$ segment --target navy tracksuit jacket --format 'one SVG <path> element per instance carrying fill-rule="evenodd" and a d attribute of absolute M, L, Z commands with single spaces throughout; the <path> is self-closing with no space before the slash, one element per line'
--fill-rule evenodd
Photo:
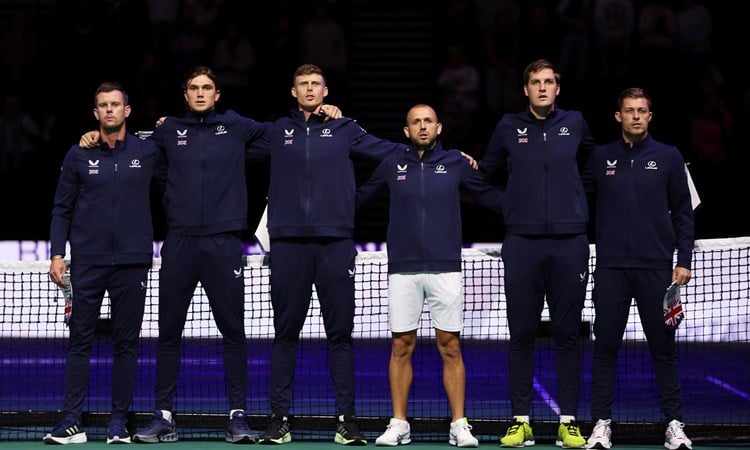
<path fill-rule="evenodd" d="M 166 182 L 163 200 L 167 223 L 167 234 L 162 250 L 162 265 L 160 270 L 159 337 L 157 365 L 156 409 L 172 410 L 180 361 L 180 344 L 188 309 L 198 281 L 206 292 L 213 315 L 223 340 L 223 355 L 230 409 L 244 409 L 246 404 L 247 366 L 244 315 L 243 249 L 239 233 L 247 227 L 247 189 L 245 180 L 246 144 L 262 138 L 270 125 L 242 117 L 231 109 L 222 114 L 215 111 L 199 114 L 191 111 L 181 118 L 168 118 L 152 135 L 167 161 Z"/>
<path fill-rule="evenodd" d="M 447 150 L 438 142 L 433 149 L 426 150 L 420 159 L 417 148 L 409 147 L 390 156 L 377 167 L 368 181 L 362 184 L 357 191 L 357 204 L 358 208 L 383 191 L 389 191 L 389 221 L 387 233 L 388 261 L 388 273 L 437 271 L 444 272 L 461 272 L 461 251 L 463 242 L 461 216 L 461 188 L 465 189 L 482 205 L 497 212 L 501 212 L 502 192 L 485 181 L 481 173 L 473 169 L 458 150 Z"/>
<path fill-rule="evenodd" d="M 509 367 L 512 415 L 530 415 L 534 366 L 534 342 L 545 300 L 549 307 L 552 329 L 556 345 L 558 403 L 562 415 L 576 415 L 580 388 L 581 358 L 580 340 L 578 336 L 588 277 L 589 246 L 587 236 L 588 206 L 582 180 L 585 163 L 595 143 L 581 112 L 555 109 L 545 119 L 538 119 L 527 109 L 519 113 L 504 115 L 495 128 L 479 167 L 490 176 L 500 176 L 505 183 L 503 215 L 507 230 L 501 252 L 504 263 L 508 323 L 510 335 L 510 363 Z"/>
<path fill-rule="evenodd" d="M 113 149 L 101 142 L 98 148 L 84 149 L 77 145 L 72 146 L 64 158 L 54 200 L 50 229 L 51 255 L 66 255 L 66 242 L 70 242 L 71 256 L 70 271 L 74 302 L 69 324 L 70 334 L 66 359 L 63 410 L 80 418 L 89 381 L 90 351 L 105 291 L 110 295 L 114 355 L 112 369 L 112 413 L 125 417 L 131 404 L 137 365 L 137 347 L 144 311 L 148 272 L 153 262 L 153 229 L 150 203 L 152 183 L 158 156 L 155 144 L 127 134 L 124 141 L 118 141 Z"/>
<path fill-rule="evenodd" d="M 694 243 L 694 220 L 684 161 L 678 149 L 659 142 L 648 136 L 631 147 L 620 138 L 606 145 L 597 147 L 592 155 L 589 165 L 595 202 L 595 244 L 597 257 L 594 294 L 595 316 L 594 332 L 596 337 L 592 371 L 592 416 L 594 420 L 611 418 L 617 367 L 617 358 L 630 312 L 631 302 L 635 300 L 653 360 L 661 407 L 667 422 L 676 419 L 681 421 L 683 410 L 674 328 L 664 326 L 662 302 L 666 287 L 671 283 L 676 249 L 676 265 L 690 270 Z"/>
<path fill-rule="evenodd" d="M 270 402 L 273 414 L 289 415 L 292 404 L 297 342 L 305 321 L 314 284 L 319 300 L 329 347 L 330 368 L 336 391 L 336 403 L 339 414 L 354 414 L 354 375 L 352 341 L 355 308 L 354 293 L 354 276 L 356 252 L 353 241 L 356 185 L 352 157 L 365 157 L 381 160 L 404 145 L 379 139 L 369 134 L 351 119 L 345 118 L 324 122 L 320 116 L 312 114 L 306 122 L 302 111 L 293 110 L 290 115 L 276 121 L 270 132 L 270 142 L 256 141 L 252 150 L 270 155 L 270 186 L 268 196 L 268 229 L 271 240 L 270 262 L 271 298 L 274 311 L 275 336 L 272 353 L 271 374 L 272 381 Z"/>

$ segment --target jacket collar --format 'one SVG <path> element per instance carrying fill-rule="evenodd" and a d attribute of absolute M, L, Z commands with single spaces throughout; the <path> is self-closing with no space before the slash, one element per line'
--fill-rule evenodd
<path fill-rule="evenodd" d="M 218 114 L 215 108 L 205 112 L 197 112 L 190 110 L 186 111 L 185 118 L 197 121 L 209 121 L 214 119 Z"/>
<path fill-rule="evenodd" d="M 621 142 L 623 146 L 626 150 L 632 151 L 636 151 L 640 150 L 649 145 L 652 139 L 651 137 L 651 133 L 649 132 L 644 139 L 640 140 L 641 141 L 634 142 L 632 148 L 621 136 Z"/>
<path fill-rule="evenodd" d="M 290 113 L 290 117 L 296 121 L 300 121 L 305 122 L 304 112 L 298 109 L 291 109 Z M 310 114 L 310 115 L 306 122 L 309 123 L 323 123 L 325 118 L 317 114 Z"/>
<path fill-rule="evenodd" d="M 441 142 L 438 140 L 433 148 L 429 149 L 426 149 L 421 159 L 427 159 L 434 155 L 445 151 L 442 146 Z M 409 145 L 409 151 L 414 153 L 415 156 L 418 155 L 418 149 L 413 145 Z"/>

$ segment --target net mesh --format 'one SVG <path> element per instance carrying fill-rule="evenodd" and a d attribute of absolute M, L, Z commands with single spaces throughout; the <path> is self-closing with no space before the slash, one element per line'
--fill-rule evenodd
<path fill-rule="evenodd" d="M 749 270 L 750 237 L 696 241 L 692 281 L 681 292 L 687 316 L 677 332 L 686 427 L 693 442 L 750 440 L 750 389 Z M 0 264 L 0 358 L 0 440 L 37 439 L 60 419 L 67 329 L 63 321 L 64 297 L 48 279 L 48 262 L 21 262 Z M 467 370 L 466 413 L 477 436 L 494 439 L 505 433 L 505 422 L 511 417 L 507 345 L 508 337 L 502 262 L 497 244 L 494 248 L 473 248 L 462 251 L 465 288 L 465 325 L 462 334 L 462 351 Z M 388 379 L 390 344 L 387 315 L 387 258 L 385 252 L 361 252 L 357 257 L 355 337 L 356 405 L 360 427 L 372 440 L 383 431 L 392 412 Z M 201 285 L 197 287 L 186 322 L 175 411 L 180 438 L 222 438 L 229 414 L 224 385 L 221 340 Z M 618 442 L 663 439 L 664 426 L 649 352 L 634 305 L 631 310 L 619 359 L 613 415 Z M 334 392 L 328 369 L 328 356 L 319 304 L 314 291 L 299 345 L 292 417 L 294 439 L 332 439 L 335 431 Z M 268 266 L 262 256 L 248 256 L 245 273 L 245 318 L 249 358 L 248 415 L 254 430 L 264 429 L 269 411 L 270 357 L 273 329 Z M 409 415 L 415 439 L 445 440 L 451 414 L 442 383 L 442 364 L 434 341 L 428 313 L 425 308 L 418 333 L 418 344 L 413 358 L 414 380 L 410 394 Z M 91 440 L 104 431 L 110 409 L 112 348 L 109 333 L 109 301 L 105 295 L 96 338 L 92 347 L 89 391 L 84 406 L 84 424 Z M 151 269 L 139 354 L 139 365 L 130 423 L 132 427 L 145 424 L 154 406 L 159 269 L 158 258 Z M 554 439 L 559 412 L 556 402 L 555 354 L 545 306 L 536 343 L 534 389 L 531 415 L 537 440 Z M 589 433 L 590 377 L 594 315 L 590 281 L 580 330 L 584 341 L 584 368 L 578 417 L 585 433 Z M 593 272 L 597 258 L 592 246 L 590 267 Z"/>

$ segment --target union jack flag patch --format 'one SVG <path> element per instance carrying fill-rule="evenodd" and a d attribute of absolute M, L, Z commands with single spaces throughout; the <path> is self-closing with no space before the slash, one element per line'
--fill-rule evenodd
<path fill-rule="evenodd" d="M 676 329 L 683 320 L 685 316 L 685 312 L 682 305 L 680 295 L 680 285 L 673 283 L 668 287 L 663 300 L 663 316 L 665 325 L 669 326 Z"/>

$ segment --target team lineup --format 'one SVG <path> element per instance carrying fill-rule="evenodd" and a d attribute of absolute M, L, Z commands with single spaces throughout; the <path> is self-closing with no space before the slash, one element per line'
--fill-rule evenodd
<path fill-rule="evenodd" d="M 404 142 L 393 142 L 373 136 L 334 105 L 324 103 L 329 90 L 323 70 L 309 63 L 295 69 L 289 92 L 298 105 L 275 122 L 259 122 L 230 110 L 220 112 L 221 83 L 211 67 L 190 68 L 181 84 L 187 112 L 181 117 L 165 117 L 148 137 L 140 139 L 125 129 L 131 106 L 124 86 L 107 80 L 95 90 L 93 113 L 99 128 L 83 135 L 64 157 L 52 208 L 50 280 L 61 287 L 69 274 L 74 301 L 70 317 L 61 422 L 42 438 L 46 444 L 87 443 L 82 417 L 88 381 L 90 348 L 105 291 L 111 296 L 114 352 L 112 402 L 106 443 L 154 443 L 178 441 L 175 401 L 182 335 L 195 287 L 202 284 L 222 338 L 227 404 L 226 442 L 237 444 L 257 443 L 245 413 L 248 373 L 244 313 L 243 245 L 239 234 L 248 229 L 245 161 L 269 162 L 267 222 L 273 331 L 268 427 L 256 438 L 259 444 L 276 445 L 292 442 L 292 407 L 298 344 L 315 288 L 325 329 L 337 412 L 334 442 L 358 447 L 369 443 L 356 423 L 354 366 L 355 266 L 354 224 L 356 212 L 381 195 L 388 199 L 388 323 L 392 340 L 388 368 L 392 416 L 374 445 L 395 446 L 412 443 L 407 410 L 413 375 L 412 361 L 423 304 L 427 305 L 442 366 L 442 380 L 451 415 L 447 441 L 454 447 L 476 447 L 480 444 L 464 411 L 466 374 L 459 341 L 464 319 L 464 285 L 461 273 L 461 192 L 468 192 L 480 205 L 501 215 L 508 232 L 501 246 L 506 290 L 509 362 L 507 373 L 497 373 L 497 382 L 510 385 L 512 418 L 497 418 L 500 447 L 534 446 L 531 410 L 535 340 L 545 302 L 549 308 L 560 414 L 555 445 L 564 448 L 611 449 L 617 362 L 631 302 L 635 301 L 654 364 L 667 450 L 693 449 L 686 434 L 675 336 L 679 320 L 666 320 L 663 302 L 666 287 L 686 285 L 691 279 L 694 218 L 685 163 L 679 149 L 656 140 L 648 130 L 653 114 L 650 94 L 638 87 L 626 87 L 617 98 L 614 117 L 621 131 L 610 143 L 596 144 L 582 113 L 557 107 L 561 76 L 551 61 L 536 60 L 524 67 L 522 88 L 529 105 L 500 119 L 480 160 L 441 145 L 442 124 L 433 105 L 417 103 L 405 111 Z M 144 313 L 146 276 L 152 264 L 153 227 L 151 193 L 159 197 L 167 225 L 161 257 L 154 415 L 131 435 L 128 421 L 138 360 L 136 349 Z M 589 276 L 594 280 L 593 302 L 595 308 L 591 430 L 581 430 L 577 417 L 583 359 L 579 330 Z M 368 179 L 357 186 L 352 160 L 358 156 L 378 163 Z M 592 224 L 597 268 L 589 274 L 589 228 Z"/>

